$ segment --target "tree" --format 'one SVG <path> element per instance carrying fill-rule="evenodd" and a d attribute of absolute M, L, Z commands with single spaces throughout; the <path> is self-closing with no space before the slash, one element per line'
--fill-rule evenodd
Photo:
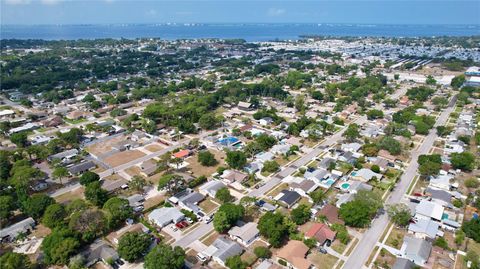
<path fill-rule="evenodd" d="M 137 175 L 135 175 L 129 183 L 129 188 L 135 191 L 142 191 L 143 189 L 147 184 L 147 183 L 146 179 L 141 176 Z"/>
<path fill-rule="evenodd" d="M 342 136 L 346 138 L 349 141 L 353 141 L 358 138 L 360 137 L 359 127 L 357 124 L 353 123 L 351 124 L 350 124 L 344 132 Z"/>
<path fill-rule="evenodd" d="M 24 202 L 22 206 L 23 210 L 24 213 L 31 217 L 35 219 L 39 219 L 44 213 L 48 206 L 49 206 L 55 203 L 54 199 L 45 194 L 33 194 Z"/>
<path fill-rule="evenodd" d="M 73 231 L 79 232 L 81 237 L 82 241 L 87 242 L 92 242 L 96 238 L 101 235 L 106 231 L 107 223 L 104 212 L 97 209 L 87 209 L 82 211 L 77 212 L 71 215 L 69 222 L 69 228 Z"/>
<path fill-rule="evenodd" d="M 271 257 L 272 256 L 272 252 L 267 247 L 259 246 L 254 248 L 254 254 L 259 258 L 263 259 L 267 259 Z"/>
<path fill-rule="evenodd" d="M 43 215 L 42 219 L 42 223 L 46 226 L 52 229 L 56 227 L 58 227 L 64 224 L 65 222 L 66 212 L 64 206 L 60 204 L 54 203 L 56 204 L 49 205 L 46 209 Z"/>
<path fill-rule="evenodd" d="M 271 173 L 275 172 L 279 170 L 280 166 L 275 160 L 271 160 L 273 161 L 266 161 L 265 160 L 264 165 L 262 169 L 262 172 L 266 172 Z"/>
<path fill-rule="evenodd" d="M 93 204 L 97 206 L 101 206 L 107 201 L 108 197 L 108 193 L 106 190 L 102 189 L 100 181 L 96 181 L 88 184 L 85 189 L 85 198 Z"/>
<path fill-rule="evenodd" d="M 216 119 L 214 114 L 212 113 L 206 113 L 201 116 L 198 122 L 201 128 L 206 130 L 210 130 L 214 128 L 217 124 L 217 119 Z"/>
<path fill-rule="evenodd" d="M 443 137 L 449 134 L 451 131 L 448 127 L 444 126 L 437 126 L 436 129 L 437 135 L 441 137 Z"/>
<path fill-rule="evenodd" d="M 17 132 L 19 133 L 14 133 L 10 135 L 10 139 L 12 143 L 13 143 L 18 147 L 24 148 L 25 147 L 28 145 L 28 133 L 26 132 Z"/>
<path fill-rule="evenodd" d="M 225 264 L 229 269 L 245 269 L 248 267 L 248 263 L 244 262 L 239 255 L 235 255 L 227 258 Z"/>
<path fill-rule="evenodd" d="M 16 207 L 14 199 L 10 196 L 4 195 L 2 196 L 0 196 L 0 225 L 2 225 L 3 227 L 4 222 L 5 222 L 11 217 L 12 213 L 12 212 Z"/>
<path fill-rule="evenodd" d="M 118 250 L 120 257 L 131 263 L 136 261 L 141 258 L 148 249 L 152 242 L 153 237 L 151 235 L 141 232 L 128 232 L 122 236 L 119 241 L 118 246 Z"/>
<path fill-rule="evenodd" d="M 371 157 L 376 156 L 379 150 L 376 144 L 372 143 L 367 143 L 362 146 L 362 150 L 365 155 Z"/>
<path fill-rule="evenodd" d="M 478 243 L 480 243 L 480 219 L 473 219 L 473 218 L 469 221 L 463 222 L 462 229 L 467 237 L 471 238 Z"/>
<path fill-rule="evenodd" d="M 60 181 L 60 184 L 62 184 L 62 179 L 68 176 L 68 169 L 64 167 L 60 166 L 58 167 L 57 167 L 53 170 L 52 175 L 53 178 Z"/>
<path fill-rule="evenodd" d="M 425 177 L 433 176 L 438 174 L 441 168 L 441 164 L 435 162 L 429 161 L 426 162 L 420 165 L 418 169 L 420 174 Z"/>
<path fill-rule="evenodd" d="M 227 231 L 231 227 L 239 220 L 243 217 L 245 213 L 245 209 L 241 205 L 237 205 L 230 203 L 226 203 L 221 205 L 218 210 L 214 217 L 213 223 L 215 230 L 222 233 Z"/>
<path fill-rule="evenodd" d="M 478 188 L 480 185 L 480 181 L 476 178 L 469 178 L 464 181 L 465 186 L 468 188 Z"/>
<path fill-rule="evenodd" d="M 301 204 L 296 208 L 291 211 L 291 216 L 290 216 L 293 221 L 294 222 L 298 225 L 304 224 L 305 223 L 309 220 L 311 216 L 310 207 L 304 204 Z"/>
<path fill-rule="evenodd" d="M 379 145 L 380 148 L 386 150 L 391 154 L 393 155 L 397 155 L 401 153 L 401 146 L 400 142 L 399 142 L 392 137 L 388 136 L 385 136 L 380 140 Z"/>
<path fill-rule="evenodd" d="M 146 255 L 144 265 L 145 269 L 180 269 L 184 266 L 185 260 L 185 253 L 182 248 L 177 246 L 173 248 L 170 246 L 161 243 L 156 246 Z"/>
<path fill-rule="evenodd" d="M 365 227 L 370 224 L 371 220 L 375 215 L 380 207 L 382 206 L 382 202 L 381 197 L 375 193 L 370 191 L 359 191 L 355 196 L 354 200 L 341 205 L 339 212 L 340 217 L 345 221 L 345 224 L 354 227 Z"/>
<path fill-rule="evenodd" d="M 460 153 L 452 153 L 451 156 L 451 163 L 454 169 L 460 169 L 464 171 L 470 171 L 474 168 L 475 160 L 475 156 L 470 152 L 464 152 Z"/>
<path fill-rule="evenodd" d="M 435 85 L 437 81 L 435 80 L 433 76 L 429 75 L 428 75 L 426 79 L 426 84 L 429 85 Z"/>
<path fill-rule="evenodd" d="M 247 159 L 245 153 L 244 153 L 240 151 L 228 151 L 226 155 L 226 163 L 231 167 L 235 169 L 241 169 L 246 165 Z"/>
<path fill-rule="evenodd" d="M 394 223 L 400 226 L 404 227 L 408 225 L 411 219 L 412 215 L 410 210 L 407 205 L 399 203 L 400 204 L 395 204 L 387 206 L 387 213 L 388 215 Z"/>
<path fill-rule="evenodd" d="M 81 185 L 86 186 L 90 183 L 96 182 L 100 180 L 100 176 L 94 172 L 88 171 L 86 171 L 81 175 L 80 180 L 79 179 Z"/>
<path fill-rule="evenodd" d="M 133 212 L 131 208 L 127 199 L 116 197 L 112 197 L 103 205 L 103 209 L 108 213 L 107 216 L 108 226 L 112 229 L 117 227 L 124 221 L 128 218 L 133 217 Z"/>
<path fill-rule="evenodd" d="M 336 238 L 341 242 L 344 244 L 348 244 L 349 240 L 350 242 L 350 237 L 348 233 L 348 231 L 345 226 L 345 225 L 340 224 L 336 223 L 332 225 L 332 230 L 336 232 Z"/>
<path fill-rule="evenodd" d="M 41 246 L 44 256 L 44 262 L 47 264 L 53 264 L 62 265 L 67 263 L 69 258 L 78 250 L 80 246 L 80 242 L 76 239 L 76 235 L 71 231 L 67 229 L 54 229 L 51 234 L 47 235 L 44 239 Z"/>
<path fill-rule="evenodd" d="M 463 74 L 456 76 L 451 80 L 451 86 L 456 89 L 460 88 L 464 83 L 466 80 L 465 75 Z"/>
<path fill-rule="evenodd" d="M 375 109 L 371 109 L 373 110 L 369 110 L 366 114 L 367 114 L 367 117 L 370 121 L 371 120 L 382 118 L 384 117 L 384 115 L 383 111 Z"/>
<path fill-rule="evenodd" d="M 380 173 L 380 167 L 379 166 L 374 164 L 374 165 L 371 166 L 371 171 L 375 172 L 376 173 Z"/>
<path fill-rule="evenodd" d="M 198 161 L 201 165 L 206 166 L 215 166 L 218 162 L 215 158 L 214 154 L 207 150 L 203 151 L 200 151 L 198 154 Z"/>
<path fill-rule="evenodd" d="M 28 269 L 32 268 L 32 265 L 28 257 L 24 254 L 17 253 L 13 252 L 7 252 L 0 256 L 0 263 L 2 268 L 5 269 Z"/>
<path fill-rule="evenodd" d="M 223 187 L 216 191 L 215 198 L 224 203 L 230 202 L 234 200 L 234 198 L 230 193 L 229 189 L 227 187 Z"/>
<path fill-rule="evenodd" d="M 269 243 L 274 247 L 279 247 L 282 243 L 288 233 L 288 228 L 284 222 L 284 217 L 281 213 L 277 213 L 268 212 L 262 216 L 259 221 L 257 227 L 261 235 L 267 238 Z"/>
<path fill-rule="evenodd" d="M 310 198 L 313 200 L 314 204 L 319 204 L 323 202 L 326 199 L 326 195 L 324 191 L 320 188 L 310 193 L 309 194 Z"/>

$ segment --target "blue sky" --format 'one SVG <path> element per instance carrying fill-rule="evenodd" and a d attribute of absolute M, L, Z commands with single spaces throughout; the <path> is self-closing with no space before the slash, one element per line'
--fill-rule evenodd
<path fill-rule="evenodd" d="M 93 24 L 116 23 L 165 23 L 169 22 L 188 23 L 350 23 L 373 24 L 480 24 L 480 0 L 423 0 L 409 1 L 387 0 L 368 1 L 360 0 L 355 1 L 337 0 L 300 1 L 290 0 L 276 1 L 272 0 L 240 1 L 229 0 L 217 1 L 205 0 L 187 1 L 179 0 L 175 1 L 153 0 L 148 1 L 140 0 L 31 0 L 0 0 L 1 6 L 1 24 Z"/>

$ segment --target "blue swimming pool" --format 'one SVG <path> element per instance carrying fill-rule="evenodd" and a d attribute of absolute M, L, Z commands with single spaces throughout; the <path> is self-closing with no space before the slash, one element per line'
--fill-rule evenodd
<path fill-rule="evenodd" d="M 225 146 L 232 145 L 240 141 L 239 140 L 239 139 L 235 137 L 229 136 L 231 137 L 222 138 L 218 140 L 218 144 L 219 143 Z"/>
<path fill-rule="evenodd" d="M 348 190 L 350 187 L 350 183 L 344 183 L 342 184 L 341 185 L 341 189 L 344 190 Z"/>
<path fill-rule="evenodd" d="M 323 183 L 323 184 L 329 187 L 333 184 L 334 184 L 335 180 L 334 180 L 330 178 L 321 182 Z"/>
<path fill-rule="evenodd" d="M 357 173 L 356 172 L 352 172 L 351 175 L 352 176 L 356 176 Z"/>

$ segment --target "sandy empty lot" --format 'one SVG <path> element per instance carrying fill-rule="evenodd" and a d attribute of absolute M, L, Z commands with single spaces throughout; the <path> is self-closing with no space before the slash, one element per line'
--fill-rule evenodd
<path fill-rule="evenodd" d="M 186 167 L 189 169 L 193 172 L 193 175 L 198 176 L 196 177 L 203 175 L 208 177 L 216 171 L 218 167 L 224 165 L 224 160 L 226 156 L 225 152 L 210 149 L 209 150 L 215 157 L 218 163 L 217 165 L 209 167 L 205 166 L 202 166 L 198 161 L 198 154 L 196 153 L 192 156 L 187 159 L 187 162 L 190 164 Z"/>
<path fill-rule="evenodd" d="M 153 143 L 147 146 L 145 146 L 145 150 L 146 149 L 151 152 L 156 152 L 161 150 L 165 148 L 164 147 L 156 143 Z"/>
<path fill-rule="evenodd" d="M 125 151 L 117 153 L 114 154 L 104 159 L 104 162 L 113 167 L 115 167 L 131 161 L 137 159 L 146 155 L 146 154 L 140 151 L 136 150 L 131 150 L 129 151 Z"/>
<path fill-rule="evenodd" d="M 89 153 L 96 155 L 101 155 L 106 153 L 112 150 L 112 149 L 111 145 L 127 139 L 124 135 L 120 135 L 120 136 L 105 140 L 106 141 L 99 142 L 89 146 L 86 148 Z"/>

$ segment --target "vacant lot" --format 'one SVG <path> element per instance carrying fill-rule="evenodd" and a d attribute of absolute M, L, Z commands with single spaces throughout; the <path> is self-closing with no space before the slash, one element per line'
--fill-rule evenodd
<path fill-rule="evenodd" d="M 212 199 L 211 198 L 207 198 L 199 204 L 199 206 L 206 214 L 210 214 L 213 210 L 219 206 L 216 202 L 212 201 Z"/>
<path fill-rule="evenodd" d="M 94 155 L 100 156 L 112 150 L 112 145 L 121 141 L 125 140 L 127 138 L 123 135 L 119 135 L 121 136 L 114 137 L 91 145 L 86 148 L 88 152 L 89 152 Z"/>
<path fill-rule="evenodd" d="M 334 268 L 335 263 L 337 262 L 338 258 L 328 254 L 322 254 L 316 251 L 312 251 L 312 253 L 307 256 L 307 258 L 313 265 L 314 263 L 315 268 L 322 269 L 329 269 Z"/>
<path fill-rule="evenodd" d="M 145 146 L 145 150 L 146 149 L 151 152 L 156 152 L 161 150 L 165 148 L 164 147 L 156 143 L 153 143 L 147 146 Z"/>
<path fill-rule="evenodd" d="M 75 199 L 84 199 L 84 187 L 80 187 L 71 191 L 58 196 L 53 199 L 55 199 L 57 203 L 61 203 L 62 204 L 67 203 Z"/>
<path fill-rule="evenodd" d="M 104 159 L 104 162 L 113 167 L 115 167 L 129 162 L 144 156 L 147 155 L 142 152 L 137 150 L 131 150 L 129 151 L 125 151 L 117 153 L 114 154 Z"/>
<path fill-rule="evenodd" d="M 206 166 L 202 166 L 198 161 L 198 155 L 196 152 L 193 156 L 189 157 L 187 161 L 190 164 L 186 167 L 191 170 L 195 176 L 199 176 L 203 175 L 208 177 L 216 171 L 218 167 L 223 165 L 224 164 L 224 160 L 226 156 L 224 152 L 209 149 L 209 150 L 213 155 L 214 153 L 215 158 L 218 162 L 217 165 L 208 167 Z"/>

